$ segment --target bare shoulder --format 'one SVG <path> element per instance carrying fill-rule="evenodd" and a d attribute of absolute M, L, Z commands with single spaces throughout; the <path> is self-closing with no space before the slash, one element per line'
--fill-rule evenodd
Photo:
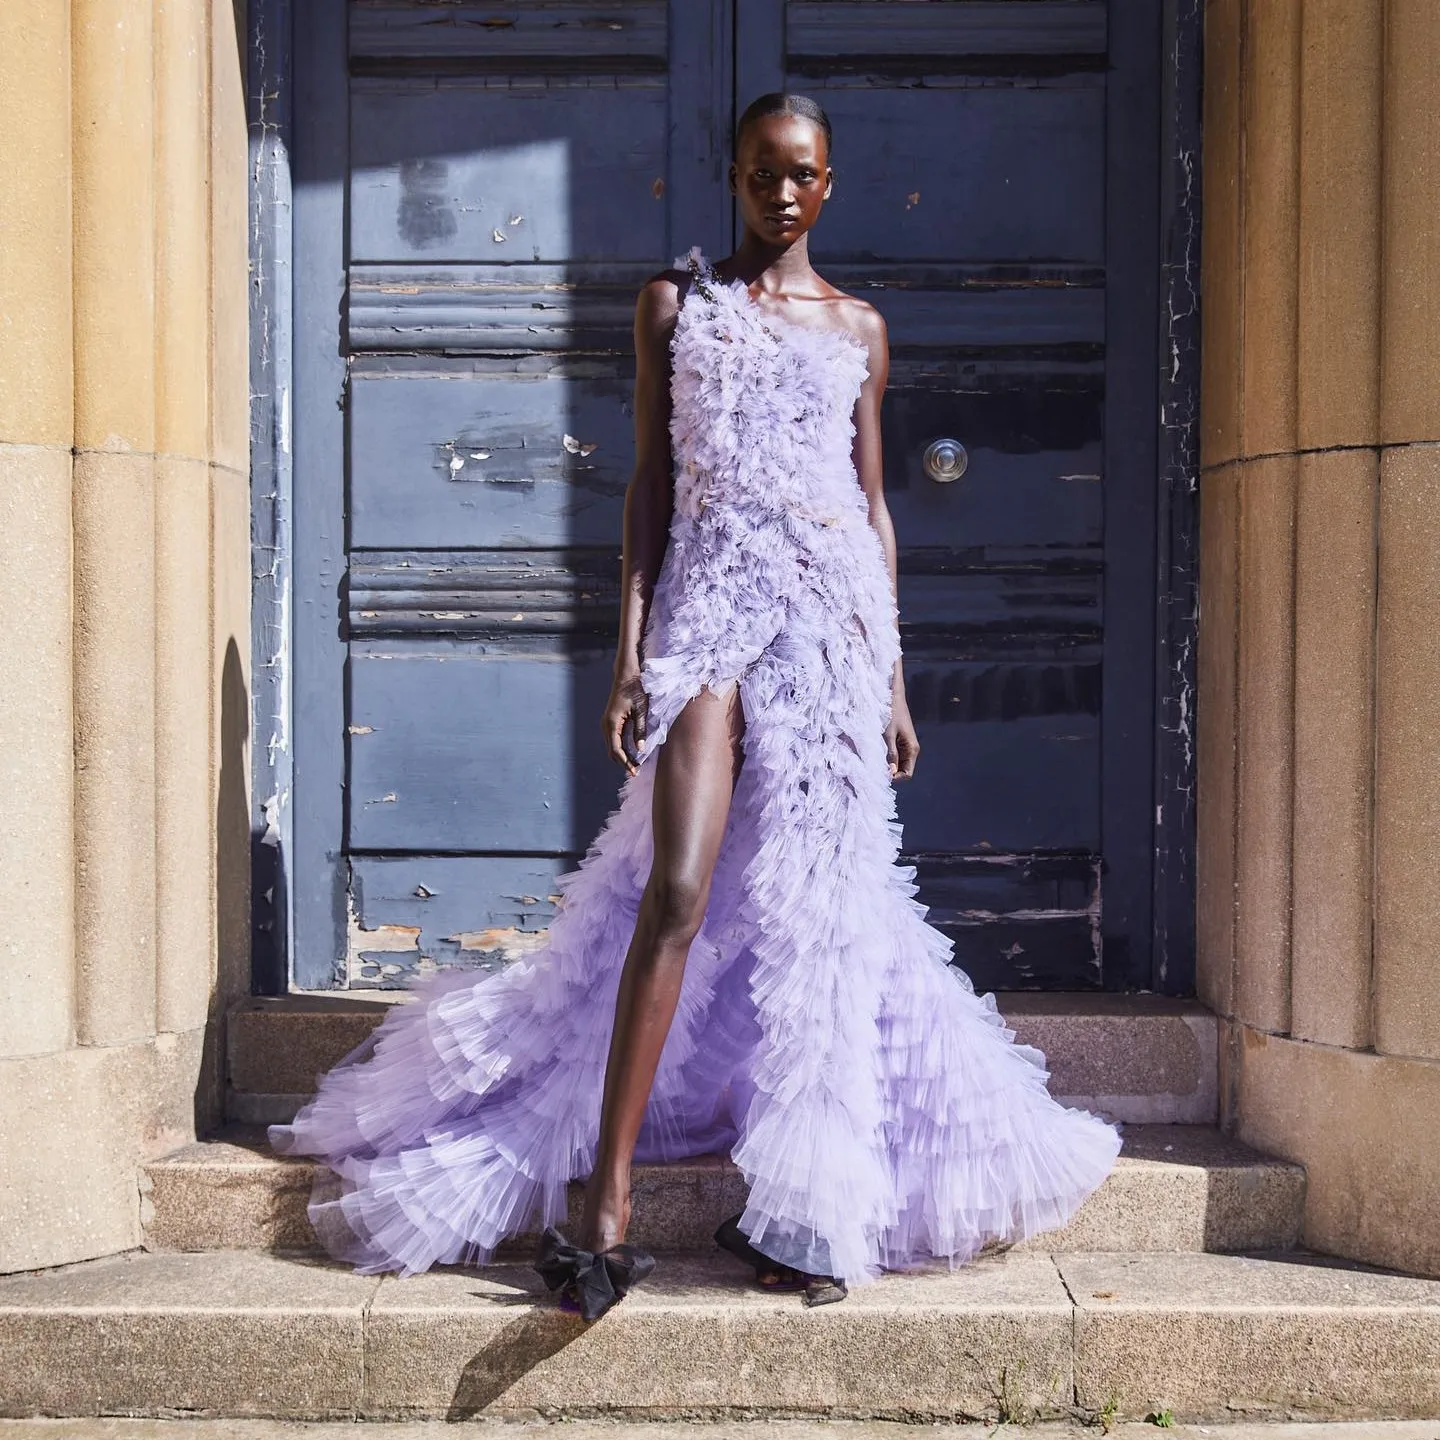
<path fill-rule="evenodd" d="M 847 330 L 860 340 L 872 351 L 885 348 L 888 343 L 888 332 L 883 316 L 872 304 L 858 297 L 837 289 L 835 301 L 840 327 Z"/>
<path fill-rule="evenodd" d="M 826 299 L 832 310 L 833 328 L 846 330 L 863 343 L 872 354 L 884 350 L 888 343 L 887 327 L 881 313 L 868 302 L 822 279 Z"/>
<path fill-rule="evenodd" d="M 643 331 L 660 334 L 673 327 L 684 288 L 690 281 L 685 271 L 669 269 L 652 276 L 639 291 L 636 304 L 636 326 Z"/>

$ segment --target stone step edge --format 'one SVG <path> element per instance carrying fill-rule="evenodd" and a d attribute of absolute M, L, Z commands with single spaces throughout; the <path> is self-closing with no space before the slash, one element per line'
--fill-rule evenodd
<path fill-rule="evenodd" d="M 1216 1106 L 1206 1097 L 1177 1096 L 1172 1092 L 1157 1092 L 1149 1096 L 1064 1095 L 1054 1097 L 1063 1106 L 1090 1111 L 1115 1124 L 1126 1125 L 1178 1124 L 1201 1129 L 1213 1129 L 1216 1123 Z M 227 1087 L 224 1100 L 226 1123 L 243 1126 L 264 1126 L 290 1123 L 302 1107 L 314 1098 L 314 1092 L 288 1093 L 240 1091 Z"/>
<path fill-rule="evenodd" d="M 1010 1255 L 944 1274 L 887 1277 L 837 1306 L 807 1312 L 795 1296 L 759 1295 L 732 1261 L 670 1261 L 600 1324 L 587 1328 L 549 1304 L 528 1269 L 434 1273 L 406 1280 L 357 1276 L 341 1268 L 258 1256 L 127 1256 L 43 1275 L 0 1278 L 0 1415 L 201 1414 L 299 1419 L 394 1419 L 604 1415 L 629 1419 L 801 1415 L 1025 1421 L 1059 1414 L 1091 1420 L 1140 1417 L 1159 1408 L 1196 1423 L 1255 1415 L 1276 1419 L 1372 1419 L 1440 1416 L 1440 1283 L 1287 1257 Z"/>
<path fill-rule="evenodd" d="M 1009 993 L 999 997 L 1001 1012 L 1023 1040 L 1045 1050 L 1052 1066 L 1052 1086 L 1065 1104 L 1093 1110 L 1117 1122 L 1214 1124 L 1218 1117 L 1218 1029 L 1214 1014 L 1197 1001 L 1149 995 Z M 306 992 L 284 997 L 251 997 L 232 1006 L 227 1019 L 227 1115 L 239 1123 L 286 1123 L 313 1089 L 314 1078 L 357 1044 L 403 997 L 367 998 Z"/>
<path fill-rule="evenodd" d="M 1235 1252 L 1256 1249 L 1286 1249 L 1299 1243 L 1306 1185 L 1303 1167 L 1262 1154 L 1214 1132 L 1163 1126 L 1126 1128 L 1124 1150 L 1115 1171 L 1064 1229 L 1024 1243 L 1030 1248 Z M 142 1211 L 147 1245 L 158 1250 L 313 1249 L 316 1242 L 304 1210 L 320 1168 L 314 1161 L 265 1153 L 261 1136 L 245 1133 L 187 1146 L 143 1168 Z M 744 1206 L 747 1188 L 729 1157 L 718 1156 L 635 1168 L 636 1243 L 688 1251 L 709 1250 L 715 1225 Z M 501 1255 L 529 1253 L 536 1236 L 528 1232 L 506 1243 Z M 568 1227 L 579 1225 L 583 1189 L 571 1185 Z"/>

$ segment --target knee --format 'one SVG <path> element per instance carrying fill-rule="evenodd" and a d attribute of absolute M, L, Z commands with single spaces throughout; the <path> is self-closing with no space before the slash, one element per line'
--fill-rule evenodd
<path fill-rule="evenodd" d="M 658 940 L 664 943 L 688 946 L 698 932 L 703 921 L 707 896 L 707 886 L 692 877 L 681 874 L 664 874 L 657 872 L 652 874 L 647 890 L 646 903 Z"/>

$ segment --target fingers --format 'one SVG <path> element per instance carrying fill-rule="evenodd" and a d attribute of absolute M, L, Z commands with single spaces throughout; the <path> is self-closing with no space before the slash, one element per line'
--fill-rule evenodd
<path fill-rule="evenodd" d="M 607 753 L 614 763 L 625 766 L 627 770 L 633 773 L 633 768 L 625 751 L 623 734 L 626 718 L 624 713 L 616 711 L 607 711 L 602 726 Z"/>
<path fill-rule="evenodd" d="M 638 769 L 640 756 L 635 713 L 632 708 L 625 716 L 621 728 L 622 761 L 629 775 L 634 775 Z"/>
<path fill-rule="evenodd" d="M 913 778 L 920 748 L 918 741 L 912 732 L 887 726 L 885 734 L 887 764 L 890 778 L 900 780 Z"/>
<path fill-rule="evenodd" d="M 898 778 L 909 779 L 914 775 L 920 751 L 920 745 L 913 733 L 907 732 L 899 735 L 899 746 L 901 753 L 901 760 Z"/>

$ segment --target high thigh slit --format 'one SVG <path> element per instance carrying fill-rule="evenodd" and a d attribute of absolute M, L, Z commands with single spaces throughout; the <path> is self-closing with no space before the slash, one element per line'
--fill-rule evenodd
<path fill-rule="evenodd" d="M 342 1178 L 339 1197 L 317 1191 L 310 1214 L 326 1247 L 365 1270 L 421 1271 L 435 1264 L 484 1260 L 509 1233 L 565 1216 L 567 1183 L 592 1168 L 617 985 L 653 856 L 650 817 L 656 756 L 682 707 L 704 688 L 737 687 L 744 719 L 743 751 L 701 927 L 693 943 L 635 1155 L 642 1162 L 728 1152 L 750 1186 L 740 1228 L 755 1248 L 784 1266 L 854 1284 L 932 1259 L 963 1263 L 991 1241 L 1013 1241 L 1064 1224 L 1110 1169 L 1120 1143 L 1112 1125 L 1049 1097 L 1042 1055 L 1015 1042 L 990 997 L 978 997 L 914 897 L 913 869 L 903 866 L 884 736 L 899 638 L 885 559 L 850 458 L 854 406 L 868 366 L 857 340 L 766 317 L 739 282 L 723 283 L 696 252 L 672 344 L 673 521 L 643 640 L 648 729 L 640 765 L 580 866 L 561 882 L 562 900 L 544 945 L 495 974 L 440 973 L 328 1076 L 292 1125 L 271 1128 L 277 1150 L 317 1155 Z"/>

